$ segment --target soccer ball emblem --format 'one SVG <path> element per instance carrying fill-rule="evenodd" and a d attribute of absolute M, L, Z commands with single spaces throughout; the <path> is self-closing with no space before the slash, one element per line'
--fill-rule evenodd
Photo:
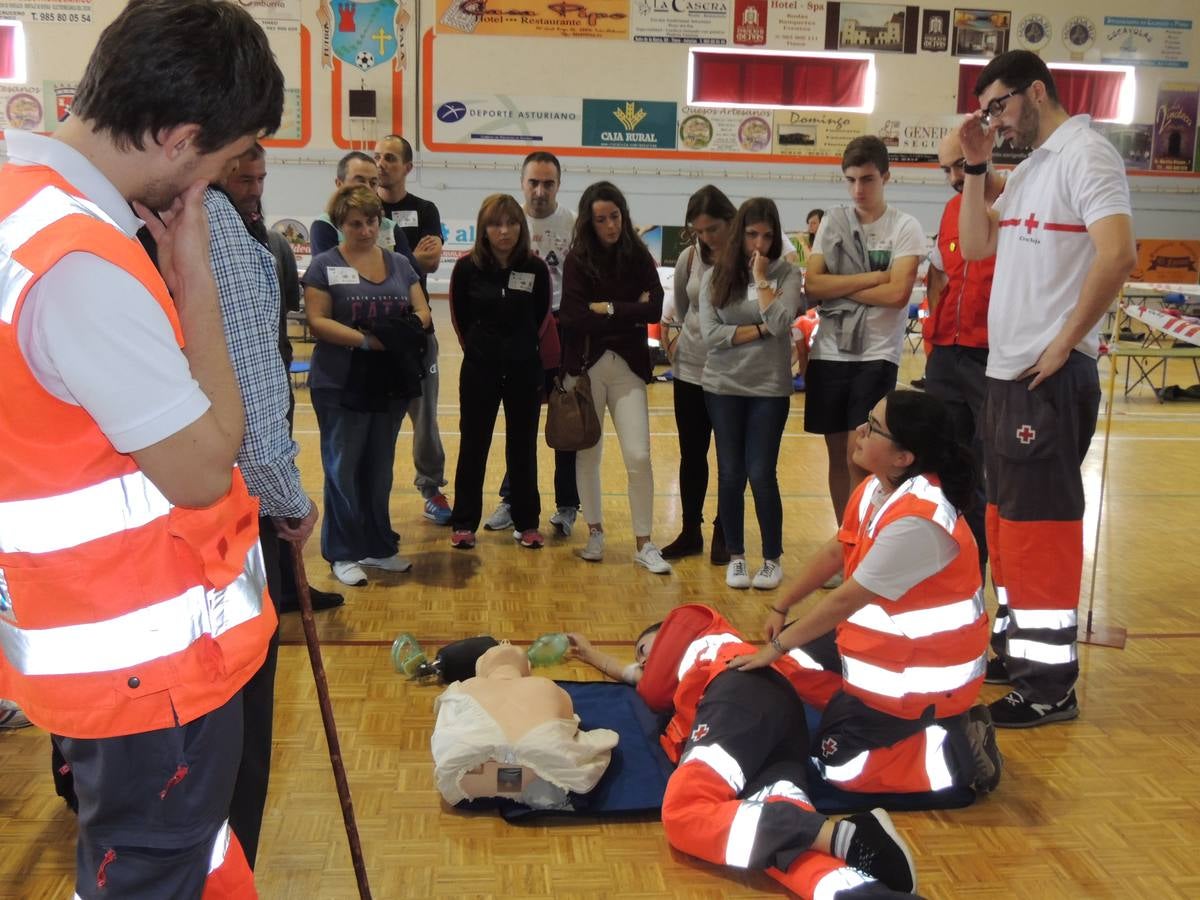
<path fill-rule="evenodd" d="M 375 65 L 375 59 L 374 54 L 366 50 L 360 50 L 355 57 L 355 63 L 362 71 L 367 71 Z"/>

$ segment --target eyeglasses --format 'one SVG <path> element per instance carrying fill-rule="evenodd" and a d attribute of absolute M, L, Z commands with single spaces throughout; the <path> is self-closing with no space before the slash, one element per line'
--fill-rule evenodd
<path fill-rule="evenodd" d="M 965 164 L 965 157 L 960 157 L 948 166 L 940 166 L 940 167 L 944 174 L 949 174 L 951 170 L 961 170 Z"/>
<path fill-rule="evenodd" d="M 869 433 L 876 433 L 895 443 L 896 438 L 882 428 L 872 415 L 869 414 L 865 423 L 868 429 Z"/>
<path fill-rule="evenodd" d="M 1017 88 L 1005 94 L 990 101 L 985 109 L 982 119 L 982 123 L 985 127 L 989 125 L 991 119 L 1000 116 L 1004 111 L 1009 100 L 1027 90 L 1030 85 L 1028 84 Z"/>

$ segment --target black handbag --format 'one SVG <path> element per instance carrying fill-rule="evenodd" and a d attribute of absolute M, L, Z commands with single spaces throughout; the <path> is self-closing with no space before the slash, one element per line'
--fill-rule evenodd
<path fill-rule="evenodd" d="M 569 389 L 565 385 L 565 374 L 561 371 L 554 377 L 547 399 L 547 413 L 545 436 L 548 446 L 555 450 L 570 451 L 586 450 L 596 445 L 601 438 L 601 425 L 593 402 L 587 370 L 587 359 L 590 347 L 590 336 L 585 340 L 584 361 L 581 372 Z"/>

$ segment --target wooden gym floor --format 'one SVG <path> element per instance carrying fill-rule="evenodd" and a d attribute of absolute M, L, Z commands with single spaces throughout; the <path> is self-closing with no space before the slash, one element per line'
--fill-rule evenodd
<path fill-rule="evenodd" d="M 610 422 L 606 424 L 604 475 L 608 552 L 603 564 L 587 564 L 572 555 L 585 538 L 550 538 L 552 455 L 540 453 L 547 548 L 535 553 L 519 548 L 507 533 L 482 532 L 475 552 L 453 551 L 448 531 L 424 520 L 412 480 L 410 428 L 401 433 L 391 509 L 412 573 L 378 577 L 365 589 L 345 589 L 347 605 L 316 617 L 374 897 L 743 898 L 781 896 L 784 892 L 767 877 L 716 868 L 673 852 L 654 820 L 510 826 L 494 815 L 464 815 L 444 806 L 433 785 L 429 744 L 436 687 L 411 684 L 392 670 L 388 649 L 398 632 L 411 631 L 432 651 L 448 640 L 483 633 L 525 642 L 546 631 L 581 630 L 627 659 L 637 632 L 683 601 L 710 602 L 748 635 L 757 635 L 770 594 L 730 591 L 706 557 L 678 562 L 672 577 L 655 576 L 633 564 L 624 475 Z M 965 810 L 895 816 L 918 861 L 921 894 L 928 897 L 1163 898 L 1200 895 L 1200 591 L 1197 587 L 1200 407 L 1182 402 L 1160 406 L 1145 388 L 1116 402 L 1095 596 L 1097 622 L 1129 629 L 1125 650 L 1081 645 L 1080 720 L 1026 732 L 1001 732 L 1006 769 L 998 792 Z M 336 900 L 357 896 L 300 624 L 295 615 L 285 617 L 276 693 L 274 770 L 257 866 L 262 897 Z M 74 819 L 52 791 L 46 734 L 32 728 L 0 735 L 0 897 L 63 898 L 73 887 Z M 778 467 L 785 504 L 785 568 L 794 573 L 802 558 L 832 533 L 823 444 L 802 432 L 803 394 L 797 394 Z M 678 532 L 677 452 L 669 383 L 649 387 L 656 491 L 654 539 L 662 546 Z M 457 377 L 460 359 L 443 301 L 434 303 L 442 343 L 441 424 L 451 481 L 458 450 Z M 297 396 L 296 431 L 305 486 L 319 501 L 322 482 L 315 417 L 302 389 Z M 1104 444 L 1103 420 L 1084 469 L 1088 495 L 1083 605 L 1087 602 Z M 484 515 L 490 512 L 503 467 L 501 423 L 490 457 Z M 313 584 L 335 587 L 314 538 L 304 556 Z M 598 677 L 586 667 L 569 663 L 547 673 L 567 680 Z M 905 352 L 900 383 L 919 376 L 924 358 Z M 747 545 L 757 565 L 758 533 L 747 501 Z M 1189 384 L 1192 373 L 1177 360 L 1168 380 Z M 715 455 L 707 515 L 715 512 Z M 985 685 L 984 700 L 1000 696 L 1004 689 Z"/>

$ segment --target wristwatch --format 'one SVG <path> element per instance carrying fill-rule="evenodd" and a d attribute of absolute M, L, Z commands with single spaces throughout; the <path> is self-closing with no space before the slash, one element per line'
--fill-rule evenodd
<path fill-rule="evenodd" d="M 611 317 L 615 314 L 615 308 L 613 302 L 607 302 L 607 315 Z"/>
<path fill-rule="evenodd" d="M 988 161 L 977 163 L 964 163 L 962 168 L 964 173 L 968 175 L 983 175 L 987 173 L 988 169 Z"/>
<path fill-rule="evenodd" d="M 770 281 L 766 280 L 760 280 L 755 283 L 756 289 L 760 290 L 771 289 L 772 285 Z"/>

